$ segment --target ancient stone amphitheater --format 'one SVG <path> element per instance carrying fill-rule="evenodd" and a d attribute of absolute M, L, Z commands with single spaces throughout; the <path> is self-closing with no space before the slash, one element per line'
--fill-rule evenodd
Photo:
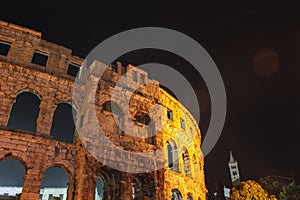
<path fill-rule="evenodd" d="M 0 161 L 11 159 L 17 160 L 23 164 L 26 170 L 21 196 L 22 200 L 40 200 L 40 190 L 45 171 L 49 168 L 55 166 L 64 170 L 68 176 L 67 200 L 91 200 L 95 198 L 96 180 L 100 178 L 103 183 L 103 193 L 101 198 L 107 200 L 127 200 L 132 199 L 145 200 L 152 199 L 163 200 L 174 199 L 202 200 L 206 199 L 206 191 L 204 176 L 204 159 L 200 149 L 201 135 L 197 123 L 189 112 L 172 96 L 159 86 L 158 82 L 148 79 L 147 73 L 131 65 L 124 66 L 120 63 L 109 65 L 98 84 L 95 109 L 97 113 L 97 119 L 106 136 L 112 143 L 125 151 L 144 152 L 152 152 L 165 147 L 162 158 L 149 163 L 163 163 L 164 167 L 153 171 L 146 171 L 142 173 L 131 173 L 119 171 L 100 161 L 103 156 L 107 163 L 118 163 L 122 168 L 131 167 L 148 167 L 137 159 L 122 158 L 114 153 L 110 146 L 103 143 L 101 147 L 103 153 L 96 159 L 94 154 L 90 153 L 90 141 L 82 141 L 79 136 L 73 120 L 63 120 L 60 109 L 64 108 L 63 116 L 72 116 L 72 97 L 74 82 L 77 74 L 81 72 L 80 67 L 84 59 L 73 55 L 71 50 L 62 46 L 43 40 L 40 32 L 1 21 L 0 23 Z M 124 73 L 132 85 L 142 83 L 141 87 L 134 91 L 129 103 L 130 118 L 122 118 L 123 113 L 122 106 L 118 107 L 120 116 L 125 127 L 129 120 L 135 123 L 134 131 L 153 131 L 153 126 L 149 126 L 151 119 L 149 112 L 152 105 L 157 104 L 161 105 L 163 109 L 156 113 L 158 121 L 163 121 L 160 131 L 150 137 L 140 138 L 124 132 L 115 122 L 111 106 L 125 104 L 121 98 L 114 101 L 110 98 L 118 80 Z M 91 121 L 89 114 L 81 111 L 76 118 L 80 128 L 89 130 Z M 64 132 L 57 132 L 55 126 L 62 120 L 65 125 L 72 128 Z M 22 106 L 38 112 L 32 113 L 22 111 Z M 24 94 L 31 98 L 31 102 L 22 102 Z M 91 128 L 91 135 L 96 139 L 97 135 Z M 17 114 L 23 112 L 21 116 Z"/>

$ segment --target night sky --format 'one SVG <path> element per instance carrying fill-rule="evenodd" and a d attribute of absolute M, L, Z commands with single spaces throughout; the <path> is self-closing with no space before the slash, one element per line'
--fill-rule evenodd
<path fill-rule="evenodd" d="M 299 157 L 300 125 L 300 18 L 299 6 L 290 2 L 282 4 L 271 1 L 248 0 L 214 1 L 176 1 L 98 1 L 92 2 L 88 1 L 72 2 L 58 1 L 9 1 L 1 2 L 0 13 L 0 19 L 43 32 L 43 39 L 71 48 L 74 54 L 84 57 L 99 43 L 110 36 L 129 29 L 148 26 L 163 27 L 179 31 L 191 37 L 204 47 L 214 60 L 222 76 L 225 85 L 227 96 L 227 115 L 225 125 L 221 137 L 213 150 L 205 159 L 205 170 L 207 186 L 210 190 L 214 189 L 214 182 L 219 181 L 230 187 L 229 171 L 227 164 L 229 157 L 229 150 L 232 150 L 235 157 L 238 161 L 242 180 L 255 179 L 269 175 L 293 176 L 298 184 L 300 180 L 300 161 Z M 201 117 L 200 126 L 204 136 L 209 123 L 210 114 L 209 101 L 205 84 L 199 74 L 195 75 L 189 64 L 182 59 L 169 53 L 156 50 L 143 50 L 129 53 L 118 59 L 125 64 L 131 63 L 135 65 L 158 61 L 178 69 L 192 84 L 198 96 L 200 103 Z"/>

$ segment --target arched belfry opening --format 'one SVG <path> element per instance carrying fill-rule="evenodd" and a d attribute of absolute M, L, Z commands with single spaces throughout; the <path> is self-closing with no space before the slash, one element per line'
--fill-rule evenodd
<path fill-rule="evenodd" d="M 26 131 L 36 132 L 36 124 L 40 109 L 39 110 L 40 101 L 39 97 L 36 95 L 30 92 L 22 92 L 17 95 L 17 96 L 15 101 L 12 106 L 9 119 L 7 125 L 7 126 L 15 129 L 28 130 Z"/>
<path fill-rule="evenodd" d="M 54 113 L 50 135 L 53 139 L 64 142 L 69 143 L 74 143 L 74 139 L 75 125 L 73 117 L 72 109 L 73 109 L 71 105 L 67 103 L 59 103 Z"/>

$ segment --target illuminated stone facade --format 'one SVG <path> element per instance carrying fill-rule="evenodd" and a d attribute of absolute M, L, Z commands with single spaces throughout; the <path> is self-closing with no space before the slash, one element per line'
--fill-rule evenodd
<path fill-rule="evenodd" d="M 167 147 L 161 159 L 154 162 L 162 162 L 166 167 L 152 172 L 134 174 L 121 172 L 101 163 L 95 159 L 93 155 L 85 149 L 89 149 L 88 143 L 82 141 L 77 133 L 71 133 L 75 143 L 57 140 L 52 128 L 56 110 L 60 104 L 67 104 L 71 106 L 74 82 L 78 67 L 82 64 L 83 59 L 72 55 L 71 50 L 41 39 L 41 33 L 15 25 L 0 21 L 0 160 L 13 158 L 20 161 L 26 169 L 21 199 L 26 200 L 38 200 L 44 172 L 50 167 L 57 166 L 65 170 L 69 177 L 67 197 L 68 200 L 90 200 L 95 198 L 96 178 L 102 178 L 104 185 L 103 199 L 109 200 L 152 199 L 164 200 L 180 198 L 184 199 L 205 200 L 207 192 L 204 179 L 204 158 L 200 150 L 201 133 L 196 122 L 190 113 L 174 98 L 164 90 L 160 88 L 158 82 L 148 79 L 146 72 L 131 66 L 123 66 L 119 63 L 115 66 L 109 66 L 98 86 L 96 97 L 96 103 L 97 119 L 108 138 L 115 144 L 127 151 L 145 152 Z M 148 126 L 149 111 L 154 104 L 162 105 L 162 109 L 155 116 L 161 124 L 161 129 L 155 136 L 147 138 L 137 138 L 125 133 L 116 125 L 110 110 L 112 91 L 118 89 L 113 87 L 123 73 L 134 71 L 135 75 L 127 73 L 125 77 L 133 83 L 138 82 L 147 84 L 136 91 L 130 100 L 129 111 L 136 125 L 135 131 L 144 130 L 151 131 Z M 39 110 L 33 130 L 23 130 L 10 124 L 15 105 L 18 100 L 18 96 L 25 92 L 33 94 L 39 99 Z M 137 160 L 121 159 L 104 145 L 106 159 L 112 162 L 117 162 L 124 166 L 144 165 Z M 79 112 L 77 115 L 82 128 L 90 129 L 93 121 L 89 119 L 89 113 Z M 121 105 L 125 103 L 122 99 L 117 99 L 115 103 Z M 91 130 L 91 135 L 98 135 Z M 128 123 L 124 119 L 124 127 Z"/>

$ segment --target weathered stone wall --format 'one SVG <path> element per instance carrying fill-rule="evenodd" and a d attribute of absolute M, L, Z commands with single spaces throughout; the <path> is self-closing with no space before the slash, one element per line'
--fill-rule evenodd
<path fill-rule="evenodd" d="M 191 115 L 180 103 L 159 87 L 156 81 L 148 79 L 147 73 L 131 65 L 124 67 L 118 62 L 115 69 L 108 67 L 97 87 L 95 108 L 97 112 L 97 117 L 92 119 L 88 110 L 84 110 L 77 113 L 77 118 L 82 124 L 81 128 L 89 131 L 91 139 L 97 139 L 99 133 L 93 131 L 93 123 L 99 123 L 106 136 L 115 145 L 126 151 L 145 152 L 151 152 L 164 147 L 171 140 L 175 141 L 178 147 L 179 157 L 179 172 L 175 172 L 168 168 L 167 162 L 168 154 L 167 150 L 158 160 L 150 160 L 149 163 L 166 163 L 165 168 L 152 172 L 136 174 L 124 173 L 108 167 L 100 161 L 104 159 L 108 162 L 116 162 L 123 167 L 143 167 L 147 170 L 147 163 L 140 161 L 144 158 L 126 159 L 117 156 L 112 148 L 104 142 L 98 143 L 103 151 L 98 161 L 86 149 L 94 148 L 81 138 L 81 136 L 75 135 L 76 144 L 68 144 L 51 139 L 50 132 L 54 113 L 58 103 L 65 102 L 71 104 L 74 81 L 74 77 L 67 74 L 69 63 L 81 64 L 84 60 L 72 54 L 70 49 L 51 43 L 41 39 L 41 33 L 15 25 L 0 21 L 0 41 L 8 42 L 11 46 L 7 56 L 0 56 L 0 160 L 11 158 L 17 159 L 24 164 L 26 171 L 21 199 L 26 200 L 38 200 L 39 192 L 44 171 L 51 166 L 59 166 L 66 170 L 69 176 L 68 200 L 89 200 L 94 198 L 95 194 L 96 178 L 100 177 L 104 182 L 104 199 L 114 199 L 127 200 L 132 199 L 132 188 L 138 184 L 142 190 L 141 199 L 171 199 L 171 189 L 177 189 L 181 192 L 183 199 L 187 199 L 187 193 L 191 194 L 194 199 L 205 199 L 206 188 L 205 188 L 203 167 L 204 161 L 200 148 L 200 131 L 195 121 Z M 129 85 L 125 88 L 132 91 L 126 93 L 129 99 L 129 104 L 121 97 L 114 99 L 115 103 L 122 107 L 129 106 L 129 114 L 124 120 L 124 127 L 132 126 L 133 133 L 137 134 L 143 131 L 150 131 L 149 126 L 136 122 L 136 115 L 141 114 L 150 115 L 150 111 L 154 105 L 160 105 L 161 109 L 156 110 L 153 116 L 156 120 L 155 127 L 159 127 L 159 131 L 154 137 L 146 138 L 136 137 L 121 130 L 116 124 L 111 113 L 103 109 L 103 103 L 110 101 L 114 91 L 124 91 L 124 87 L 117 84 L 124 70 L 128 72 L 125 77 Z M 37 95 L 41 100 L 39 113 L 36 125 L 36 132 L 32 132 L 12 129 L 7 127 L 9 117 L 12 106 L 18 94 L 24 91 L 28 91 Z M 46 53 L 48 57 L 46 67 L 31 63 L 33 54 L 36 50 Z M 185 148 L 189 155 L 189 172 L 185 172 L 183 159 L 180 152 Z M 167 108 L 174 112 L 174 120 L 167 120 Z M 137 84 L 142 81 L 141 74 L 143 74 L 145 85 L 135 90 Z M 137 71 L 137 80 L 133 81 L 131 70 Z M 180 118 L 184 119 L 186 128 L 180 128 Z"/>
<path fill-rule="evenodd" d="M 0 160 L 7 159 L 15 159 L 19 161 L 25 166 L 26 172 L 24 179 L 24 184 L 22 194 L 22 198 L 27 200 L 32 199 L 39 199 L 39 193 L 44 172 L 49 168 L 54 166 L 58 166 L 66 170 L 68 174 L 69 178 L 69 183 L 73 182 L 74 177 L 75 167 L 75 149 L 74 145 L 61 143 L 57 141 L 48 138 L 42 137 L 37 136 L 27 132 L 7 129 L 7 128 L 2 126 L 0 130 Z M 71 184 L 71 187 L 69 187 L 68 194 L 72 194 L 74 189 Z M 71 200 L 72 195 L 69 195 L 68 200 Z"/>

